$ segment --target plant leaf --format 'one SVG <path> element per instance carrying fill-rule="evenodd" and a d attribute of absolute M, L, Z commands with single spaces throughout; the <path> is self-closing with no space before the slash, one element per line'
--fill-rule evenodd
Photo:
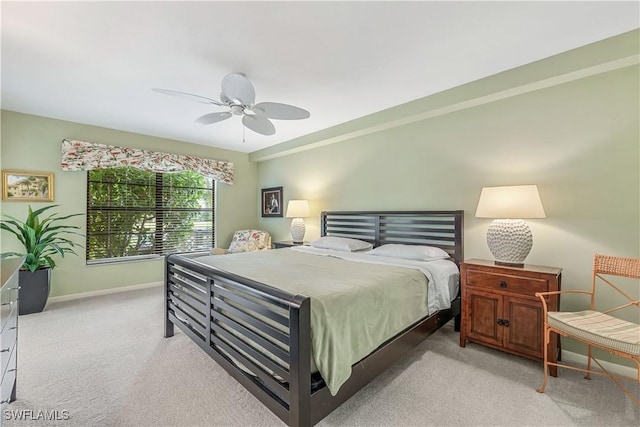
<path fill-rule="evenodd" d="M 47 265 L 53 269 L 57 265 L 51 255 L 59 255 L 64 258 L 65 254 L 72 254 L 77 255 L 74 248 L 83 246 L 67 238 L 68 235 L 85 236 L 75 231 L 82 227 L 62 223 L 70 218 L 85 215 L 81 213 L 71 214 L 60 216 L 54 212 L 43 219 L 39 218 L 43 213 L 60 205 L 53 205 L 45 206 L 34 211 L 29 204 L 25 222 L 3 213 L 0 223 L 0 229 L 7 231 L 16 236 L 20 243 L 24 246 L 25 254 L 10 252 L 0 254 L 1 258 L 16 256 L 26 256 L 22 267 L 32 272 Z"/>

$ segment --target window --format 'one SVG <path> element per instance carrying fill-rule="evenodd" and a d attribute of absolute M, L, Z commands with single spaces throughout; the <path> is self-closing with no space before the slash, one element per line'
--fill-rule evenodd
<path fill-rule="evenodd" d="M 130 167 L 88 170 L 87 192 L 87 263 L 94 263 L 157 257 L 174 252 L 194 252 L 208 250 L 214 245 L 214 211 L 215 187 L 212 179 L 204 177 L 194 172 L 164 173 L 147 172 Z"/>

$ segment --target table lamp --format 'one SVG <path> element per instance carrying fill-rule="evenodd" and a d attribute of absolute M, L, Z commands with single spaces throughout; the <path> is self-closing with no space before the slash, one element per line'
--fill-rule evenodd
<path fill-rule="evenodd" d="M 487 187 L 482 189 L 475 216 L 479 218 L 494 218 L 487 231 L 487 244 L 495 259 L 495 264 L 523 267 L 525 259 L 528 255 L 533 245 L 533 238 L 532 233 L 524 218 L 546 218 L 536 184 L 515 186 Z"/>
<path fill-rule="evenodd" d="M 286 215 L 287 218 L 292 218 L 291 227 L 290 229 L 293 242 L 300 244 L 303 242 L 305 231 L 305 225 L 303 217 L 309 217 L 309 208 L 307 200 L 290 200 L 288 203 Z"/>

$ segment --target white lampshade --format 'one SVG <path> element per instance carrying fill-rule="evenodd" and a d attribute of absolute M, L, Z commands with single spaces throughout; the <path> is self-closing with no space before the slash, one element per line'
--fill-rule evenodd
<path fill-rule="evenodd" d="M 482 189 L 475 216 L 481 218 L 494 218 L 487 231 L 487 243 L 496 263 L 515 266 L 523 266 L 525 260 L 533 246 L 533 238 L 531 230 L 523 218 L 545 218 L 545 214 L 536 184 L 518 186 L 486 187 Z"/>
<path fill-rule="evenodd" d="M 481 218 L 545 218 L 545 214 L 539 194 L 538 189 L 536 185 L 522 185 L 516 186 L 486 187 L 482 189 L 475 216 Z"/>
<path fill-rule="evenodd" d="M 287 218 L 293 218 L 290 230 L 293 242 L 296 243 L 302 243 L 304 238 L 305 230 L 305 224 L 302 218 L 309 216 L 309 208 L 307 200 L 290 200 L 288 203 L 286 215 Z"/>
<path fill-rule="evenodd" d="M 287 218 L 303 218 L 309 216 L 309 206 L 307 200 L 290 200 L 288 203 L 286 215 Z"/>

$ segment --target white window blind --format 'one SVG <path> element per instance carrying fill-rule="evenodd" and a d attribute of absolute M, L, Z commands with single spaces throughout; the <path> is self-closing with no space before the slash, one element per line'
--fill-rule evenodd
<path fill-rule="evenodd" d="M 166 173 L 148 172 L 130 167 L 88 170 L 87 189 L 87 262 L 92 263 L 162 256 L 170 253 L 208 251 L 214 243 L 215 185 L 213 180 L 193 172 Z"/>

